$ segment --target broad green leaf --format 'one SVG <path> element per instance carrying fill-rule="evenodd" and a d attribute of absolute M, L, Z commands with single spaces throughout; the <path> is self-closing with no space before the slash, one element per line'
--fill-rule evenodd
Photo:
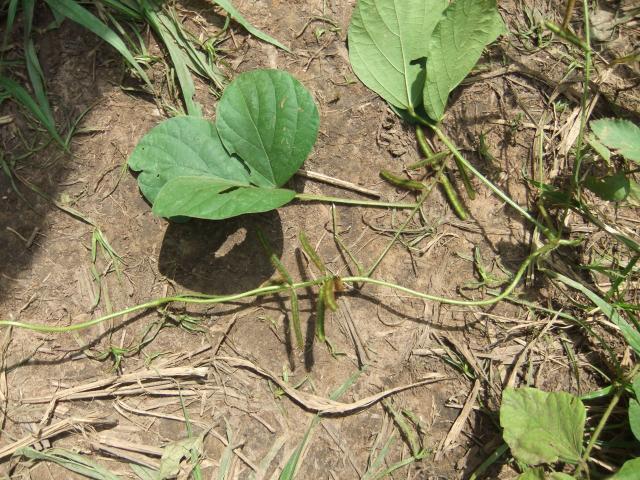
<path fill-rule="evenodd" d="M 618 472 L 607 480 L 640 480 L 640 457 L 626 461 Z"/>
<path fill-rule="evenodd" d="M 414 109 L 422 103 L 422 93 L 425 75 L 424 62 L 432 33 L 448 3 L 447 0 L 358 0 L 350 25 L 348 35 L 350 61 L 354 71 L 362 82 L 392 105 L 401 109 Z"/>
<path fill-rule="evenodd" d="M 585 186 L 591 191 L 604 200 L 618 202 L 625 200 L 628 196 L 631 189 L 631 185 L 630 181 L 624 173 L 618 173 L 614 175 L 601 178 L 599 178 L 592 176 L 588 176 L 585 181 Z"/>
<path fill-rule="evenodd" d="M 57 464 L 66 469 L 77 473 L 91 479 L 98 480 L 121 480 L 119 477 L 100 465 L 80 455 L 65 449 L 57 448 L 52 448 L 42 451 L 38 451 L 30 447 L 26 447 L 18 450 L 15 455 L 24 457 L 32 460 L 47 461 Z"/>
<path fill-rule="evenodd" d="M 517 477 L 517 480 L 545 480 L 545 473 L 543 467 L 537 467 L 535 468 L 531 468 L 525 471 Z"/>
<path fill-rule="evenodd" d="M 585 136 L 586 141 L 588 142 L 591 147 L 595 150 L 597 154 L 601 157 L 609 164 L 611 156 L 611 151 L 596 138 L 595 135 L 590 134 Z"/>
<path fill-rule="evenodd" d="M 288 48 L 272 37 L 253 26 L 249 21 L 245 19 L 229 0 L 212 0 L 225 10 L 230 17 L 246 29 L 250 33 L 256 37 L 279 48 L 288 52 L 292 52 Z"/>
<path fill-rule="evenodd" d="M 517 477 L 517 480 L 574 480 L 573 476 L 560 472 L 552 472 L 548 475 L 546 475 L 544 469 L 541 467 L 534 468 L 530 468 L 523 473 Z"/>
<path fill-rule="evenodd" d="M 248 171 L 239 160 L 229 155 L 222 145 L 214 124 L 198 117 L 176 117 L 162 122 L 151 130 L 142 138 L 129 158 L 129 166 L 132 170 L 141 172 L 138 178 L 139 187 L 147 200 L 153 204 L 159 192 L 166 182 L 177 177 L 186 176 L 204 176 L 244 184 L 249 184 Z"/>
<path fill-rule="evenodd" d="M 565 392 L 546 392 L 532 388 L 523 388 L 515 389 L 509 388 L 504 391 L 502 405 L 500 411 L 500 423 L 504 430 L 503 434 L 505 442 L 509 445 L 512 453 L 517 460 L 532 465 L 562 461 L 570 463 L 578 463 L 581 458 L 586 410 L 581 400 Z"/>
<path fill-rule="evenodd" d="M 286 72 L 275 70 L 255 70 L 240 75 L 226 88 L 217 108 L 217 128 L 222 142 L 229 153 L 238 155 L 250 169 L 252 182 L 259 186 L 270 187 L 282 186 L 303 164 L 316 141 L 319 125 L 319 114 L 311 94 L 294 78 Z"/>
<path fill-rule="evenodd" d="M 630 204 L 636 206 L 640 206 L 640 184 L 632 180 L 630 180 L 630 193 L 628 199 L 628 200 Z"/>
<path fill-rule="evenodd" d="M 549 476 L 549 480 L 573 480 L 576 478 L 568 474 L 561 472 L 551 472 Z"/>
<path fill-rule="evenodd" d="M 629 418 L 629 422 L 632 432 L 638 441 L 640 441 L 640 376 L 638 376 L 633 383 L 633 387 L 635 398 L 631 398 L 629 401 L 628 414 Z"/>
<path fill-rule="evenodd" d="M 567 285 L 579 291 L 587 297 L 609 318 L 609 320 L 619 328 L 621 333 L 631 348 L 638 354 L 640 354 L 640 332 L 636 329 L 619 314 L 615 307 L 610 304 L 595 293 L 580 283 L 565 276 L 555 272 L 555 277 Z"/>
<path fill-rule="evenodd" d="M 496 6 L 496 0 L 455 0 L 447 8 L 442 19 L 435 28 L 429 44 L 423 102 L 426 112 L 433 120 L 440 121 L 444 115 L 449 94 L 471 71 L 479 59 L 485 47 L 494 41 L 503 32 L 505 28 Z"/>
<path fill-rule="evenodd" d="M 593 132 L 603 144 L 610 148 L 615 150 L 627 159 L 640 163 L 640 128 L 630 121 L 622 119 L 601 119 L 590 122 L 590 125 Z"/>
<path fill-rule="evenodd" d="M 249 213 L 258 213 L 273 210 L 290 202 L 295 198 L 296 192 L 285 189 L 255 187 L 248 184 L 243 185 L 218 179 L 211 177 L 199 176 L 197 177 L 178 177 L 168 181 L 160 191 L 153 206 L 153 211 L 156 215 L 170 218 L 180 216 L 214 220 L 219 220 Z"/>
<path fill-rule="evenodd" d="M 117 50 L 123 57 L 138 73 L 143 81 L 151 88 L 151 82 L 144 71 L 131 53 L 122 39 L 111 29 L 98 18 L 76 1 L 72 0 L 45 0 L 51 9 L 61 15 L 79 24 L 94 33 Z"/>

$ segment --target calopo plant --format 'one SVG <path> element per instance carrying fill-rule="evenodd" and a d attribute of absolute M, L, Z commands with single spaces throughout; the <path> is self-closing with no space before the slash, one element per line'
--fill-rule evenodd
<path fill-rule="evenodd" d="M 403 208 L 414 208 L 412 204 L 360 201 L 303 194 L 282 187 L 303 164 L 316 141 L 319 127 L 319 114 L 313 98 L 303 85 L 286 72 L 274 70 L 256 70 L 239 75 L 226 89 L 218 105 L 215 123 L 195 116 L 176 117 L 162 122 L 143 137 L 129 158 L 129 165 L 132 170 L 139 171 L 138 183 L 144 196 L 153 206 L 155 215 L 170 218 L 189 217 L 213 220 L 219 220 L 250 213 L 265 212 L 282 206 L 294 200 L 317 201 Z"/>
<path fill-rule="evenodd" d="M 468 176 L 468 169 L 495 190 L 462 156 L 436 125 L 443 119 L 450 92 L 462 82 L 478 61 L 485 47 L 506 30 L 497 9 L 495 0 L 456 0 L 451 3 L 447 0 L 359 0 L 349 28 L 349 44 L 350 60 L 356 74 L 365 85 L 385 99 L 400 116 L 415 125 L 418 143 L 428 160 L 417 167 L 428 166 L 438 173 L 438 179 L 458 216 L 465 220 L 468 215 L 447 176 L 446 160 L 453 154 L 468 195 L 474 199 L 475 192 Z M 441 138 L 449 150 L 436 155 L 425 140 L 423 126 L 429 127 Z M 383 177 L 400 186 L 406 186 L 392 174 L 383 171 Z"/>

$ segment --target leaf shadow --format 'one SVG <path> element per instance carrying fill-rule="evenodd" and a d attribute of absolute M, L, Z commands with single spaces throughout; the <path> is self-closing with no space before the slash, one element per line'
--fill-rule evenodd
<path fill-rule="evenodd" d="M 183 288 L 205 294 L 232 294 L 254 289 L 269 279 L 274 273 L 274 268 L 259 240 L 257 232 L 261 231 L 270 244 L 273 253 L 280 258 L 283 250 L 283 236 L 281 220 L 277 210 L 266 213 L 242 216 L 222 221 L 191 220 L 185 223 L 171 222 L 165 233 L 158 261 L 160 273 Z"/>

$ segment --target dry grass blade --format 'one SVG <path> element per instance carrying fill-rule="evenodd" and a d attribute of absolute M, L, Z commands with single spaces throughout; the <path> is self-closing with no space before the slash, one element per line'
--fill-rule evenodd
<path fill-rule="evenodd" d="M 454 422 L 446 437 L 443 441 L 439 450 L 436 454 L 435 459 L 438 462 L 442 457 L 447 448 L 453 444 L 460 434 L 472 410 L 479 392 L 481 384 L 479 380 L 476 380 L 464 406 L 462 410 Z"/>
<path fill-rule="evenodd" d="M 208 367 L 188 368 L 168 368 L 149 370 L 119 376 L 115 376 L 62 390 L 51 396 L 24 398 L 23 403 L 48 403 L 52 401 L 77 400 L 83 398 L 91 398 L 109 396 L 121 393 L 123 389 L 117 388 L 130 384 L 139 385 L 152 380 L 183 378 L 206 378 L 208 371 Z M 175 382 L 164 381 L 123 390 L 131 395 L 134 391 L 145 391 L 144 387 L 175 386 Z M 175 394 L 179 395 L 177 389 Z"/>
<path fill-rule="evenodd" d="M 60 435 L 60 434 L 87 426 L 98 427 L 113 427 L 117 425 L 117 421 L 110 419 L 105 419 L 104 416 L 95 412 L 85 417 L 74 417 L 65 419 L 42 429 L 38 435 L 32 434 L 26 436 L 0 449 L 0 461 L 14 454 L 18 449 L 30 446 L 45 439 Z"/>
<path fill-rule="evenodd" d="M 230 366 L 236 368 L 241 368 L 249 370 L 275 383 L 294 401 L 307 410 L 316 413 L 323 415 L 337 415 L 354 413 L 370 406 L 387 397 L 396 393 L 446 379 L 444 375 L 433 373 L 419 381 L 414 383 L 393 388 L 364 398 L 352 403 L 344 403 L 335 401 L 315 395 L 297 391 L 297 390 L 281 380 L 277 376 L 266 370 L 261 368 L 249 361 L 240 358 L 232 357 L 216 357 L 214 361 L 224 362 Z"/>

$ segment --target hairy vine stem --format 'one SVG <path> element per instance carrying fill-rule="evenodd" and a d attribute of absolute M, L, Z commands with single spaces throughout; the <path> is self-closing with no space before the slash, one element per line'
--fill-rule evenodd
<path fill-rule="evenodd" d="M 124 309 L 95 319 L 67 326 L 52 326 L 8 320 L 0 320 L 0 327 L 13 327 L 46 333 L 65 333 L 85 329 L 115 318 L 173 303 L 204 304 L 208 305 L 229 303 L 248 298 L 255 298 L 298 290 L 321 285 L 334 278 L 331 276 L 325 276 L 314 280 L 289 284 L 270 285 L 231 295 L 196 295 L 186 294 L 160 298 Z M 509 285 L 500 293 L 494 297 L 481 300 L 464 300 L 439 296 L 417 291 L 397 284 L 364 276 L 351 276 L 341 278 L 342 283 L 351 285 L 358 284 L 370 284 L 390 288 L 420 299 L 441 303 L 460 306 L 486 306 L 495 304 L 508 297 L 515 289 L 529 266 L 537 259 L 561 246 L 571 244 L 569 240 L 554 240 L 541 247 L 529 255 L 521 264 Z"/>

